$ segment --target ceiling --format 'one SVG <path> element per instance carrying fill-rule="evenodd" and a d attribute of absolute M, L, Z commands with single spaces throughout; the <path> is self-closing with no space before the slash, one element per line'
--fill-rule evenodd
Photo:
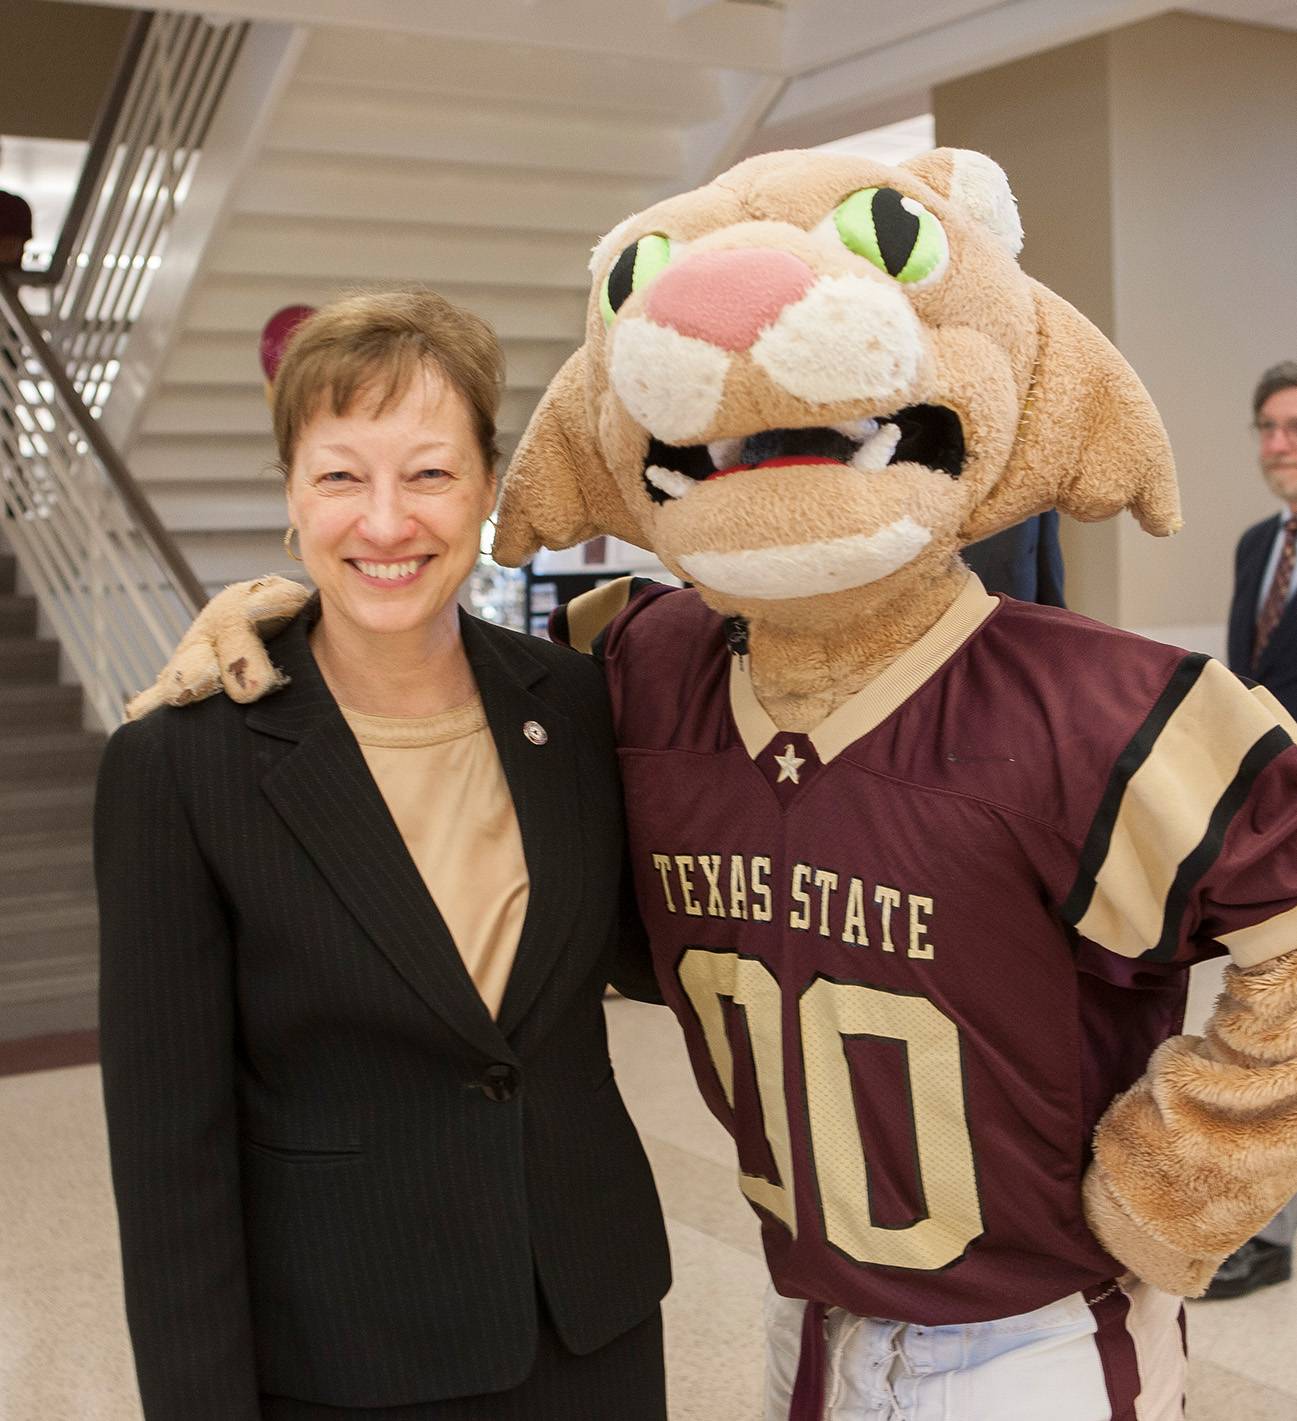
<path fill-rule="evenodd" d="M 351 0 L 171 0 L 170 8 L 221 16 L 391 30 L 521 47 L 604 55 L 614 69 L 642 63 L 660 67 L 664 82 L 678 87 L 686 104 L 689 69 L 723 69 L 761 110 L 762 147 L 813 144 L 927 110 L 932 85 L 1174 9 L 1226 19 L 1297 29 L 1297 0 L 1184 0 L 1173 6 L 1158 0 L 935 0 L 902 6 L 891 0 L 568 0 L 369 0 L 362 6 Z M 124 9 L 124 0 L 93 0 L 100 5 Z"/>

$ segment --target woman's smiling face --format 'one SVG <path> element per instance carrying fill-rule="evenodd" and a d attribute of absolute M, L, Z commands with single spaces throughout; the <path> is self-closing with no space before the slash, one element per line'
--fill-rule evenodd
<path fill-rule="evenodd" d="M 478 557 L 481 527 L 494 503 L 495 477 L 484 460 L 468 401 L 436 370 L 424 367 L 400 396 L 379 412 L 374 391 L 362 391 L 345 414 L 334 414 L 325 400 L 303 428 L 292 461 L 286 490 L 290 520 L 300 532 L 302 562 L 319 589 L 325 616 L 343 619 L 359 632 L 379 636 L 409 634 L 455 616 L 456 595 Z"/>

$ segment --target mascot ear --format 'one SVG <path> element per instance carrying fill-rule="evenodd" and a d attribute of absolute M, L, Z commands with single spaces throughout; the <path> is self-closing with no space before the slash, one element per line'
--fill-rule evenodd
<path fill-rule="evenodd" d="M 504 476 L 492 552 L 497 563 L 519 567 L 540 548 L 564 549 L 602 533 L 638 543 L 643 535 L 625 508 L 612 474 L 604 462 L 591 429 L 586 394 L 586 354 L 584 346 L 568 358 L 543 394 Z"/>
<path fill-rule="evenodd" d="M 1023 245 L 1023 233 L 1016 200 L 1003 169 L 989 157 L 971 150 L 952 148 L 939 148 L 902 163 L 901 167 L 919 177 L 930 187 L 984 227 L 1016 259 Z"/>
<path fill-rule="evenodd" d="M 1173 459 L 1166 432 L 1146 390 L 1114 345 L 1071 305 L 1035 281 L 1030 282 L 1037 313 L 1038 342 L 1035 366 L 1013 445 L 997 483 L 960 532 L 966 544 L 1053 506 L 1081 521 L 1098 521 L 1128 508 L 1147 532 L 1164 537 L 1182 527 Z"/>

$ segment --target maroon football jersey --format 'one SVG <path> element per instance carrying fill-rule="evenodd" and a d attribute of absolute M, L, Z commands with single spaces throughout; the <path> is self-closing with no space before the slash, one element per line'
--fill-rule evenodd
<path fill-rule="evenodd" d="M 691 591 L 620 586 L 590 595 L 607 611 L 626 604 L 598 635 L 578 602 L 555 628 L 603 656 L 619 739 L 636 887 L 664 997 L 679 1017 L 702 1093 L 737 1143 L 741 1187 L 760 1216 L 770 1272 L 779 1291 L 874 1316 L 940 1325 L 1021 1313 L 1120 1273 L 1085 1225 L 1080 1188 L 1094 1126 L 1109 1102 L 1143 1073 L 1153 1048 L 1181 1025 L 1189 963 L 1228 950 L 1249 966 L 1297 945 L 1297 754 L 1281 710 L 1212 660 L 1116 631 L 1070 613 L 992 597 L 973 579 L 929 634 L 809 735 L 778 731 L 755 698 L 745 660 L 727 650 L 725 624 Z"/>

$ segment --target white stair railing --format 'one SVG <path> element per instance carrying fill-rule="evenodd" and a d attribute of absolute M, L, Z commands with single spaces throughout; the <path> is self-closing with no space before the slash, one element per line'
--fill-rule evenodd
<path fill-rule="evenodd" d="M 119 724 L 125 699 L 150 682 L 203 600 L 203 590 L 164 529 L 7 282 L 0 280 L 0 302 L 6 318 L 0 325 L 0 496 L 3 506 L 2 530 L 104 728 Z"/>
<path fill-rule="evenodd" d="M 98 423 L 133 322 L 164 254 L 169 227 L 192 182 L 203 139 L 247 27 L 210 23 L 196 16 L 156 14 L 135 21 L 101 115 L 55 256 L 47 272 L 0 272 L 0 528 L 105 729 L 120 723 L 124 701 L 150 681 L 205 598 L 202 587 Z"/>

